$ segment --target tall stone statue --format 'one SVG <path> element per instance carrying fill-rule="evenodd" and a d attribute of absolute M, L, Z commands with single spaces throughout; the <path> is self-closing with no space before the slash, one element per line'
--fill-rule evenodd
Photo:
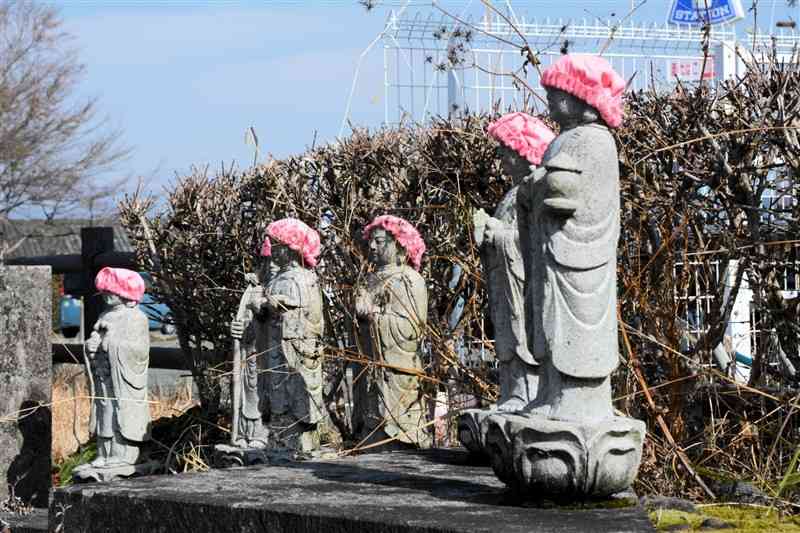
<path fill-rule="evenodd" d="M 497 207 L 492 218 L 481 209 L 474 214 L 475 240 L 480 250 L 492 321 L 495 333 L 495 351 L 499 366 L 500 396 L 495 410 L 512 412 L 527 406 L 536 396 L 539 378 L 535 368 L 538 364 L 528 349 L 525 328 L 524 293 L 525 272 L 518 228 L 517 201 L 518 191 L 524 178 L 529 175 L 534 165 L 539 165 L 546 149 L 555 135 L 542 121 L 524 113 L 516 112 L 505 115 L 488 126 L 488 134 L 499 141 L 498 154 L 501 160 L 503 173 L 511 178 L 513 185 Z M 458 421 L 460 441 L 473 453 L 483 455 L 480 425 L 483 419 L 494 410 L 469 409 L 460 415 Z"/>
<path fill-rule="evenodd" d="M 361 350 L 373 364 L 365 366 L 359 365 L 353 375 L 360 376 L 354 388 L 354 414 L 353 427 L 356 434 L 365 444 L 391 439 L 395 445 L 430 446 L 430 436 L 425 426 L 426 407 L 420 389 L 420 377 L 422 366 L 418 352 L 427 321 L 427 288 L 424 280 L 418 272 L 425 247 L 424 241 L 415 227 L 402 218 L 382 214 L 363 229 L 363 238 L 369 242 L 369 259 L 376 269 L 367 276 L 365 284 L 356 291 L 356 314 L 359 319 Z"/>
<path fill-rule="evenodd" d="M 321 337 L 324 329 L 322 295 L 317 275 L 313 270 L 321 251 L 320 235 L 300 220 L 287 218 L 272 222 L 267 229 L 267 239 L 264 246 L 265 252 L 271 259 L 270 265 L 271 275 L 264 292 L 268 329 L 267 355 L 269 414 L 270 435 L 278 445 L 292 448 L 299 452 L 310 452 L 320 447 L 318 426 L 324 419 L 322 364 L 323 348 Z"/>
<path fill-rule="evenodd" d="M 618 364 L 616 284 L 616 250 L 619 233 L 619 180 L 617 148 L 610 130 L 622 122 L 622 95 L 626 83 L 602 57 L 564 55 L 543 73 L 541 83 L 546 89 L 550 116 L 562 129 L 543 157 L 543 170 L 535 172 L 519 192 L 520 236 L 526 256 L 526 325 L 529 350 L 540 364 L 539 394 L 522 412 L 513 414 L 495 413 L 482 423 L 486 447 L 497 475 L 513 488 L 529 496 L 546 495 L 550 497 L 574 498 L 607 496 L 630 487 L 638 469 L 645 426 L 641 421 L 613 415 L 610 376 Z"/>
<path fill-rule="evenodd" d="M 264 292 L 270 266 L 270 243 L 267 238 L 262 246 L 257 272 L 246 276 L 247 285 L 241 298 L 239 308 L 235 319 L 231 324 L 231 334 L 234 339 L 234 370 L 237 374 L 233 384 L 236 390 L 233 395 L 237 405 L 234 411 L 234 425 L 232 432 L 231 444 L 242 449 L 250 448 L 254 449 L 265 448 L 268 444 L 268 431 L 263 422 L 267 398 L 266 385 L 267 379 L 266 366 L 268 338 L 267 325 L 267 302 Z"/>
<path fill-rule="evenodd" d="M 105 309 L 100 315 L 85 346 L 90 368 L 95 398 L 93 403 L 97 452 L 97 458 L 89 464 L 76 468 L 72 476 L 79 481 L 95 480 L 102 481 L 133 475 L 138 472 L 136 465 L 139 458 L 141 444 L 149 439 L 150 418 L 147 387 L 150 343 L 148 318 L 137 306 L 144 294 L 145 284 L 139 273 L 126 269 L 105 267 L 96 275 L 95 284 L 105 303 Z"/>

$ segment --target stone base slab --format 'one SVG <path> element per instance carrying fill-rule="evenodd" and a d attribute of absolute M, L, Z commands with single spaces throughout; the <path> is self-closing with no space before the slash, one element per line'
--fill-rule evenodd
<path fill-rule="evenodd" d="M 28 514 L 17 514 L 0 512 L 0 531 L 4 531 L 6 527 L 12 533 L 46 533 L 48 530 L 48 513 L 47 509 L 37 509 Z"/>
<path fill-rule="evenodd" d="M 88 464 L 80 466 L 74 469 L 72 474 L 73 480 L 77 483 L 100 482 L 102 483 L 116 480 L 122 478 L 151 475 L 157 472 L 163 465 L 158 462 L 147 462 L 134 465 L 123 465 L 107 467 L 93 467 Z"/>
<path fill-rule="evenodd" d="M 214 447 L 214 453 L 213 459 L 215 468 L 226 468 L 240 466 L 247 466 L 268 464 L 269 460 L 265 449 L 261 448 L 243 448 L 231 445 L 219 444 Z"/>
<path fill-rule="evenodd" d="M 551 508 L 512 505 L 506 489 L 489 467 L 467 466 L 468 454 L 464 449 L 371 454 L 328 460 L 312 460 L 281 465 L 234 468 L 173 476 L 156 476 L 56 489 L 51 502 L 51 527 L 56 527 L 55 510 L 66 507 L 61 524 L 70 533 L 95 532 L 249 532 L 253 531 L 288 532 L 380 533 L 541 532 L 634 532 L 654 530 L 643 508 L 636 506 L 621 508 Z"/>

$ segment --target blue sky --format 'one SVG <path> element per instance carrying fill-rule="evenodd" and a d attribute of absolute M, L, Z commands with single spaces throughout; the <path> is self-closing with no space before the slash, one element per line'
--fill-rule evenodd
<path fill-rule="evenodd" d="M 430 1 L 376 0 L 377 7 L 368 12 L 354 0 L 276 1 L 122 0 L 50 2 L 57 6 L 87 68 L 78 98 L 98 97 L 100 111 L 124 132 L 124 141 L 135 149 L 131 157 L 117 168 L 119 175 L 149 177 L 154 191 L 172 180 L 175 173 L 185 173 L 191 165 L 250 164 L 254 150 L 244 142 L 246 128 L 253 126 L 258 134 L 262 151 L 280 157 L 303 151 L 316 138 L 316 143 L 332 141 L 339 131 L 359 55 L 382 30 L 388 11 L 405 6 L 408 14 L 431 9 Z M 383 118 L 383 56 L 380 42 L 362 63 L 351 112 L 352 122 L 365 126 L 379 126 Z M 510 2 L 517 11 L 531 16 L 573 19 L 624 15 L 630 8 L 631 0 L 530 0 Z M 786 9 L 784 0 L 761 0 L 758 13 L 763 25 L 799 11 Z M 649 0 L 635 13 L 634 20 L 663 22 L 670 0 Z M 481 14 L 484 10 L 479 0 L 450 0 L 439 3 L 451 12 Z M 743 0 L 746 9 L 752 0 Z"/>

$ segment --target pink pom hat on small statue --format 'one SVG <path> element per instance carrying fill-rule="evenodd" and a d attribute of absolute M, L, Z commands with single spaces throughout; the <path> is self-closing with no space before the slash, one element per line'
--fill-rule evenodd
<path fill-rule="evenodd" d="M 521 112 L 515 112 L 504 115 L 490 124 L 487 129 L 488 134 L 505 146 L 513 150 L 526 159 L 533 165 L 539 165 L 548 146 L 555 137 L 554 132 L 540 119 Z"/>
<path fill-rule="evenodd" d="M 139 302 L 142 300 L 145 290 L 145 284 L 143 279 L 137 272 L 122 268 L 105 267 L 98 272 L 95 278 L 95 286 L 98 291 L 113 294 L 130 301 Z"/>
<path fill-rule="evenodd" d="M 407 256 L 407 261 L 415 270 L 419 271 L 421 264 L 421 259 L 426 249 L 425 243 L 417 229 L 410 223 L 404 219 L 393 215 L 382 215 L 377 217 L 368 225 L 363 229 L 363 237 L 366 241 L 370 238 L 372 230 L 376 228 L 381 228 L 391 233 L 396 241 L 405 249 Z"/>
<path fill-rule="evenodd" d="M 305 266 L 311 268 L 315 267 L 321 251 L 321 242 L 319 234 L 303 222 L 294 218 L 285 218 L 271 223 L 267 228 L 267 236 L 262 244 L 260 255 L 265 258 L 271 255 L 272 249 L 271 238 L 287 246 L 291 249 L 299 253 Z"/>
<path fill-rule="evenodd" d="M 606 60 L 599 56 L 581 55 L 563 55 L 542 73 L 541 85 L 546 88 L 553 88 L 562 90 L 582 100 L 597 110 L 604 121 L 610 128 L 616 128 L 622 123 L 623 113 L 622 96 L 626 86 L 624 79 L 618 74 Z"/>

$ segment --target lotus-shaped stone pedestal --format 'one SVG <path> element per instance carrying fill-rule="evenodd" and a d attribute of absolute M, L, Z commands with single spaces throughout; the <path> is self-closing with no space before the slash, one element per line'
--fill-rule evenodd
<path fill-rule="evenodd" d="M 484 446 L 496 475 L 514 491 L 528 499 L 574 499 L 603 498 L 628 489 L 634 480 L 640 463 L 646 425 L 641 421 L 624 417 L 617 417 L 596 421 L 572 421 L 554 420 L 538 414 L 521 414 L 493 413 L 480 424 Z"/>
<path fill-rule="evenodd" d="M 462 445 L 474 456 L 483 458 L 487 456 L 484 447 L 483 434 L 481 430 L 481 426 L 482 422 L 497 411 L 484 409 L 467 409 L 459 414 L 457 421 L 458 429 L 458 437 Z"/>

